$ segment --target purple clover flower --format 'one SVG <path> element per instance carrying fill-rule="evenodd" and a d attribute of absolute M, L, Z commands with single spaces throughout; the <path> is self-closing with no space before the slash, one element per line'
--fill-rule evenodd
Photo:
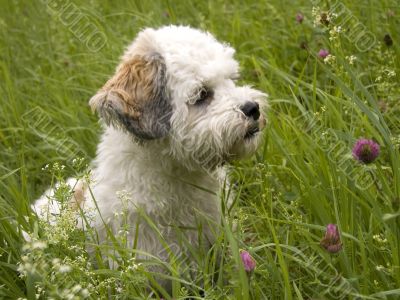
<path fill-rule="evenodd" d="M 363 163 L 366 164 L 372 163 L 378 156 L 380 152 L 380 148 L 379 144 L 378 144 L 372 140 L 364 139 L 359 139 L 354 146 L 352 152 L 354 158 Z"/>
<path fill-rule="evenodd" d="M 328 224 L 326 228 L 326 232 L 324 238 L 321 240 L 320 245 L 328 251 L 328 252 L 333 254 L 339 252 L 342 248 L 342 243 L 340 239 L 340 236 L 339 231 L 336 225 L 334 224 Z"/>
<path fill-rule="evenodd" d="M 256 262 L 254 258 L 252 257 L 248 251 L 242 250 L 240 253 L 241 260 L 242 260 L 245 271 L 249 273 L 253 271 L 254 270 L 256 266 Z"/>
<path fill-rule="evenodd" d="M 323 59 L 327 57 L 329 55 L 329 51 L 326 49 L 320 49 L 319 53 L 318 51 L 318 56 Z"/>
<path fill-rule="evenodd" d="M 297 23 L 301 24 L 302 23 L 304 19 L 304 15 L 303 14 L 299 12 L 299 13 L 296 14 L 296 19 Z"/>

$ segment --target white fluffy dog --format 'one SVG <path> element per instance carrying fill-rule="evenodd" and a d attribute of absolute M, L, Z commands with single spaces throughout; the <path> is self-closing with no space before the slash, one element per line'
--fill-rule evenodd
<path fill-rule="evenodd" d="M 115 73 L 90 101 L 90 106 L 99 114 L 104 124 L 104 130 L 93 166 L 90 187 L 86 183 L 68 180 L 74 191 L 71 201 L 84 209 L 93 207 L 97 214 L 92 224 L 98 231 L 100 239 L 105 241 L 107 235 L 106 224 L 116 235 L 122 221 L 114 216 L 115 212 L 128 211 L 128 229 L 127 237 L 129 246 L 156 256 L 165 256 L 165 243 L 174 247 L 174 251 L 183 251 L 177 229 L 181 230 L 189 242 L 196 245 L 202 240 L 211 244 L 214 238 L 213 227 L 220 222 L 221 214 L 219 193 L 226 176 L 224 163 L 253 154 L 261 140 L 261 130 L 266 123 L 259 106 L 265 104 L 265 94 L 247 86 L 236 86 L 235 81 L 238 77 L 238 64 L 233 57 L 235 51 L 226 44 L 219 43 L 211 34 L 183 26 L 168 26 L 158 29 L 144 29 L 127 49 Z M 51 200 L 53 191 L 49 190 L 33 205 L 39 216 L 45 213 L 58 214 L 59 208 L 56 202 Z M 148 217 L 142 218 L 143 212 Z"/>

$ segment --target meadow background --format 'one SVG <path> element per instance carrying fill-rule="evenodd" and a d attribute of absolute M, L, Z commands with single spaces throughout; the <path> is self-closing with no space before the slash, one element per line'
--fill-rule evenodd
<path fill-rule="evenodd" d="M 400 299 L 400 86 L 400 5 L 397 0 L 333 1 L 76 1 L 0 1 L 0 298 L 86 299 L 185 299 L 189 297 L 212 299 Z M 97 119 L 88 108 L 88 100 L 112 73 L 124 48 L 141 28 L 161 26 L 165 24 L 184 24 L 207 30 L 236 48 L 242 71 L 242 83 L 250 83 L 269 94 L 269 122 L 264 144 L 256 155 L 247 161 L 235 164 L 231 177 L 237 194 L 236 204 L 226 215 L 223 231 L 213 250 L 208 253 L 196 253 L 198 271 L 194 279 L 176 260 L 169 263 L 174 284 L 171 296 L 149 285 L 153 277 L 144 264 L 138 264 L 118 239 L 114 245 L 122 254 L 119 270 L 110 270 L 98 254 L 95 262 L 86 254 L 83 235 L 74 228 L 70 216 L 64 216 L 61 225 L 53 227 L 39 222 L 29 209 L 29 204 L 43 192 L 49 184 L 72 175 L 84 175 L 86 165 L 94 155 L 100 129 Z M 353 146 L 359 138 L 373 139 L 381 146 L 381 153 L 376 161 L 368 165 L 359 164 L 350 154 Z M 328 223 L 338 224 L 343 248 L 335 254 L 329 253 L 319 245 Z M 73 25 L 74 16 L 85 16 L 81 21 L 94 25 L 97 40 L 85 33 L 80 34 Z M 258 263 L 252 274 L 244 272 L 239 256 L 240 249 L 248 251 Z M 21 231 L 35 232 L 36 242 L 24 243 Z M 346 7 L 345 13 L 335 17 L 333 7 Z M 320 49 L 326 49 L 331 56 L 322 59 Z M 232 222 L 238 223 L 238 230 L 232 231 Z M 60 191 L 61 198 L 69 192 Z M 352 19 L 343 24 L 346 16 Z M 359 34 L 351 34 L 356 27 Z"/>

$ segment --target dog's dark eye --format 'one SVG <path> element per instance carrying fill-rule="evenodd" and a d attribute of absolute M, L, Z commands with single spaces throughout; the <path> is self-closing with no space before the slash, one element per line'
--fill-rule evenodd
<path fill-rule="evenodd" d="M 195 103 L 196 105 L 200 105 L 206 103 L 210 101 L 213 95 L 213 91 L 207 88 L 203 87 L 200 91 L 198 95 L 198 97 Z"/>

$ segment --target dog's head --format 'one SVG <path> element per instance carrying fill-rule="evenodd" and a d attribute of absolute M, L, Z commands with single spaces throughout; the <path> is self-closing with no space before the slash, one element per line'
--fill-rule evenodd
<path fill-rule="evenodd" d="M 204 167 L 211 168 L 223 162 L 254 153 L 262 137 L 260 132 L 266 123 L 261 108 L 265 106 L 265 94 L 247 86 L 236 86 L 235 81 L 238 76 L 238 64 L 233 58 L 234 50 L 226 44 L 221 44 L 210 34 L 182 26 L 167 26 L 157 30 L 149 29 L 142 31 L 126 51 L 114 75 L 90 101 L 91 108 L 96 110 L 107 124 L 122 128 L 141 141 L 163 141 L 167 146 L 169 152 L 173 157 L 189 167 Z"/>

